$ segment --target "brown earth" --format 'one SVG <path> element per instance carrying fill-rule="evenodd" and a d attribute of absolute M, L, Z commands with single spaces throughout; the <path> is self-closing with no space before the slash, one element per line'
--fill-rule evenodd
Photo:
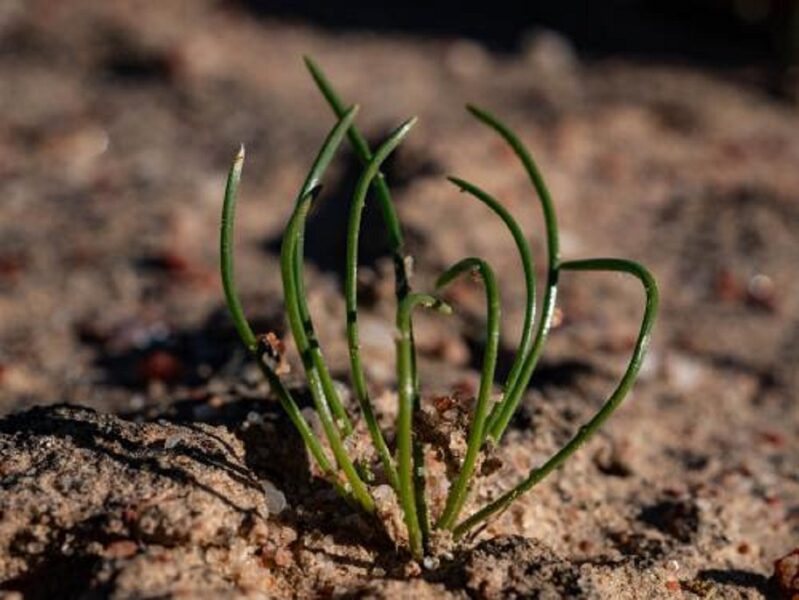
<path fill-rule="evenodd" d="M 761 598 L 777 594 L 769 582 L 775 560 L 799 545 L 799 370 L 799 285 L 794 277 L 799 250 L 799 113 L 733 73 L 681 65 L 579 60 L 566 40 L 550 34 L 532 36 L 521 53 L 494 55 L 472 41 L 332 33 L 255 17 L 236 4 L 193 0 L 160 3 L 83 1 L 79 3 L 7 2 L 0 9 L 0 405 L 0 426 L 0 590 L 25 597 L 444 597 Z M 663 303 L 649 358 L 632 395 L 606 428 L 565 466 L 462 547 L 420 567 L 408 563 L 382 529 L 353 512 L 311 473 L 298 439 L 241 349 L 223 306 L 216 272 L 217 230 L 225 172 L 240 142 L 248 146 L 237 228 L 238 273 L 246 310 L 260 330 L 285 334 L 276 246 L 302 177 L 333 119 L 302 66 L 302 54 L 315 56 L 347 98 L 362 104 L 359 123 L 373 141 L 412 113 L 421 120 L 387 171 L 415 261 L 414 287 L 425 290 L 450 263 L 471 254 L 486 257 L 499 274 L 503 297 L 502 365 L 511 361 L 525 307 L 522 283 L 510 236 L 485 208 L 459 195 L 440 175 L 457 173 L 497 194 L 526 227 L 541 266 L 545 253 L 539 208 L 522 170 L 496 136 L 459 109 L 467 101 L 486 105 L 517 129 L 539 160 L 558 206 L 564 258 L 620 255 L 648 264 L 659 281 Z M 619 276 L 563 275 L 559 304 L 563 317 L 499 453 L 504 466 L 481 486 L 474 505 L 481 505 L 551 454 L 595 411 L 623 369 L 641 313 L 641 287 Z M 341 274 L 346 209 L 358 165 L 345 151 L 330 175 L 322 204 L 309 224 L 307 285 L 320 339 L 336 378 L 348 380 Z M 454 292 L 455 317 L 417 315 L 416 323 L 425 398 L 476 383 L 482 349 L 482 289 L 466 282 Z M 368 373 L 381 418 L 389 426 L 394 409 L 392 276 L 376 216 L 366 209 L 362 328 Z M 303 398 L 299 363 L 288 378 Z"/>

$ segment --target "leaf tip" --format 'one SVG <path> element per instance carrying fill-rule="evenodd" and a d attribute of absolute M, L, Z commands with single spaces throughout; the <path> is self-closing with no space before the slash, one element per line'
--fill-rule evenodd
<path fill-rule="evenodd" d="M 474 117 L 480 121 L 486 123 L 490 123 L 493 119 L 489 112 L 481 108 L 476 105 L 468 102 L 465 106 L 467 111 Z"/>
<path fill-rule="evenodd" d="M 314 60 L 308 55 L 303 55 L 303 61 L 307 69 L 310 73 L 313 78 L 318 81 L 322 78 L 322 74 L 319 68 L 316 64 Z"/>
<path fill-rule="evenodd" d="M 401 123 L 394 131 L 390 137 L 396 138 L 397 143 L 405 137 L 415 125 L 418 121 L 418 116 L 413 116 Z"/>
<path fill-rule="evenodd" d="M 447 175 L 446 179 L 456 187 L 457 187 L 459 192 L 463 193 L 467 191 L 467 187 L 466 181 L 456 176 L 451 175 Z"/>

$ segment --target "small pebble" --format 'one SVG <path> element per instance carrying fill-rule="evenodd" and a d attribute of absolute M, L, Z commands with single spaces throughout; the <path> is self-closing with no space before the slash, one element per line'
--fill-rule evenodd
<path fill-rule="evenodd" d="M 280 514 L 287 506 L 287 502 L 284 493 L 274 486 L 271 481 L 265 479 L 261 481 L 261 485 L 264 492 L 266 503 L 270 514 L 275 515 Z"/>
<path fill-rule="evenodd" d="M 393 500 L 394 496 L 394 492 L 392 488 L 388 485 L 383 484 L 375 487 L 372 492 L 373 497 L 376 503 L 381 504 L 389 504 Z"/>
<path fill-rule="evenodd" d="M 696 387 L 699 383 L 702 376 L 702 370 L 696 361 L 686 356 L 674 353 L 668 357 L 666 366 L 668 379 L 674 386 L 682 391 L 689 391 Z"/>
<path fill-rule="evenodd" d="M 680 567 L 679 563 L 675 560 L 669 560 L 666 564 L 666 568 L 670 571 L 674 572 L 678 571 Z"/>
<path fill-rule="evenodd" d="M 758 306 L 767 310 L 773 311 L 775 307 L 775 287 L 771 278 L 763 274 L 757 274 L 750 279 L 747 286 L 747 301 L 751 304 Z"/>
<path fill-rule="evenodd" d="M 351 399 L 351 391 L 349 386 L 345 383 L 341 381 L 337 380 L 333 380 L 333 385 L 336 392 L 344 405 L 348 405 Z"/>

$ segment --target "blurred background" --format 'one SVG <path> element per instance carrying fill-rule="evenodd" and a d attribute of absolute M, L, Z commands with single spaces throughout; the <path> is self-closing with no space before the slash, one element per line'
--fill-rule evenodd
<path fill-rule="evenodd" d="M 790 439 L 797 427 L 794 395 L 799 341 L 795 272 L 799 223 L 799 114 L 796 103 L 799 3 L 791 0 L 734 0 L 495 3 L 474 11 L 454 2 L 375 4 L 253 0 L 141 2 L 5 0 L 0 6 L 0 412 L 64 400 L 134 414 L 163 409 L 179 399 L 211 398 L 220 381 L 234 381 L 248 368 L 223 308 L 216 270 L 217 222 L 226 170 L 240 142 L 248 147 L 238 229 L 239 277 L 248 311 L 261 328 L 285 333 L 276 253 L 294 193 L 333 118 L 305 71 L 301 56 L 313 55 L 347 99 L 364 107 L 358 121 L 373 142 L 412 113 L 422 122 L 387 168 L 416 266 L 417 286 L 426 287 L 440 269 L 470 252 L 486 256 L 504 276 L 519 268 L 508 235 L 481 207 L 465 201 L 442 180 L 447 172 L 466 177 L 498 194 L 526 226 L 541 266 L 545 253 L 539 209 L 521 169 L 499 141 L 460 109 L 467 100 L 487 106 L 516 128 L 538 157 L 560 210 L 564 256 L 624 255 L 651 265 L 663 287 L 664 309 L 647 375 L 674 397 L 729 399 L 731 409 Z M 623 364 L 641 309 L 636 285 L 619 279 L 586 276 L 582 283 L 564 281 L 561 322 L 535 385 L 572 385 L 579 375 Z M 344 149 L 309 227 L 309 288 L 329 359 L 347 378 L 340 290 L 346 204 L 360 166 Z M 436 390 L 473 373 L 481 357 L 481 294 L 476 286 L 463 285 L 460 316 L 447 322 L 427 317 L 419 348 Z M 368 209 L 362 254 L 365 331 L 375 386 L 392 383 L 391 273 L 378 217 Z M 502 373 L 511 360 L 525 305 L 519 277 L 511 274 L 502 280 L 505 303 Z"/>
<path fill-rule="evenodd" d="M 781 89 L 779 81 L 797 60 L 797 28 L 796 3 L 790 0 L 613 0 L 601 3 L 576 0 L 554 3 L 529 3 L 525 5 L 506 2 L 480 8 L 465 8 L 458 2 L 414 2 L 391 6 L 380 6 L 365 1 L 340 5 L 301 1 L 295 2 L 243 0 L 243 4 L 265 17 L 274 16 L 317 25 L 329 30 L 401 33 L 427 37 L 461 37 L 477 40 L 491 50 L 512 53 L 520 51 L 535 33 L 535 29 L 549 29 L 567 38 L 583 58 L 619 57 L 687 62 L 709 66 L 743 67 L 759 65 L 776 78 L 775 89 Z"/>

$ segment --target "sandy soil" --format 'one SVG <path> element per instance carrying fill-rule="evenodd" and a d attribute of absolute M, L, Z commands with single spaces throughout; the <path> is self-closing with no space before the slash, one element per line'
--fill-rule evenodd
<path fill-rule="evenodd" d="M 756 598 L 776 596 L 773 562 L 799 545 L 799 370 L 799 285 L 793 276 L 799 252 L 799 112 L 728 74 L 677 65 L 579 61 L 567 41 L 550 34 L 534 36 L 519 54 L 491 54 L 473 42 L 330 33 L 256 18 L 237 5 L 193 0 L 159 3 L 86 1 L 73 5 L 34 1 L 3 3 L 0 12 L 0 411 L 8 416 L 0 423 L 0 590 L 26 598 L 65 597 L 433 597 Z M 216 238 L 225 172 L 240 141 L 248 146 L 238 225 L 239 277 L 247 312 L 260 328 L 285 334 L 276 246 L 304 171 L 333 120 L 302 66 L 302 53 L 315 56 L 348 99 L 361 103 L 360 124 L 374 141 L 412 113 L 422 120 L 387 171 L 415 260 L 414 286 L 428 290 L 441 269 L 467 255 L 483 255 L 499 273 L 503 296 L 502 359 L 507 369 L 523 318 L 524 294 L 511 238 L 484 208 L 457 194 L 440 175 L 454 172 L 495 192 L 525 225 L 541 265 L 545 254 L 540 213 L 524 174 L 500 141 L 459 108 L 467 101 L 484 104 L 514 126 L 537 155 L 558 205 L 564 258 L 613 255 L 641 260 L 656 273 L 664 300 L 649 359 L 631 397 L 604 431 L 558 472 L 463 547 L 421 568 L 408 563 L 381 528 L 352 512 L 310 473 L 298 440 L 241 349 L 223 307 L 216 271 Z M 475 506 L 496 495 L 556 449 L 597 409 L 623 368 L 643 309 L 639 286 L 620 277 L 564 275 L 559 303 L 563 316 L 499 454 L 504 466 L 479 488 Z M 307 286 L 322 345 L 338 379 L 348 380 L 341 274 L 346 203 L 359 170 L 345 152 L 329 177 L 324 203 L 309 224 Z M 416 322 L 425 398 L 476 383 L 482 350 L 482 289 L 467 283 L 457 288 L 453 318 L 420 315 Z M 362 327 L 368 372 L 382 418 L 389 425 L 393 408 L 392 278 L 376 215 L 367 209 Z M 302 395 L 301 370 L 293 353 L 291 382 Z"/>

